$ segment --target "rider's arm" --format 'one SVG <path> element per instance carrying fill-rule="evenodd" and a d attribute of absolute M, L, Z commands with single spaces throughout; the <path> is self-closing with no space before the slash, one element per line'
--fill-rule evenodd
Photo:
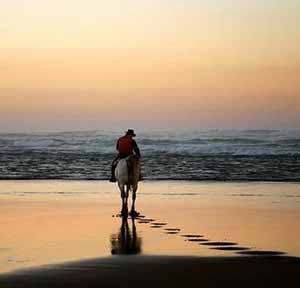
<path fill-rule="evenodd" d="M 135 153 L 135 155 L 139 156 L 137 157 L 140 158 L 141 157 L 140 150 L 135 140 L 133 140 L 133 149 Z"/>

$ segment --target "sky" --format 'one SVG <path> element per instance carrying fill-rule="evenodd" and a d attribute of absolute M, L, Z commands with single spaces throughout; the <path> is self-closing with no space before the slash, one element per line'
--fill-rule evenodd
<path fill-rule="evenodd" d="M 231 0 L 181 0 L 112 0 L 108 1 L 94 0 L 79 1 L 59 0 L 12 0 L 8 1 L 0 0 L 0 131 L 20 130 L 91 129 L 128 127 L 141 128 L 254 128 L 300 128 L 300 0 L 235 1 Z"/>

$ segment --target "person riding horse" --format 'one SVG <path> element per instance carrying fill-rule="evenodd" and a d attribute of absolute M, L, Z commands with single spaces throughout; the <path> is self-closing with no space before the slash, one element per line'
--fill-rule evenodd
<path fill-rule="evenodd" d="M 136 141 L 132 138 L 136 136 L 133 129 L 128 129 L 128 130 L 125 135 L 119 138 L 116 145 L 116 150 L 117 148 L 118 154 L 116 158 L 115 158 L 112 164 L 111 171 L 111 175 L 110 182 L 116 182 L 115 173 L 115 169 L 119 160 L 127 157 L 131 155 L 135 155 L 139 160 L 141 156 L 140 151 L 140 150 L 136 142 Z"/>

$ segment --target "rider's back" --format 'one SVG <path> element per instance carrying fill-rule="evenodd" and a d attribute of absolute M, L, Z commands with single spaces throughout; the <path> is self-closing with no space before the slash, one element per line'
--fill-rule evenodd
<path fill-rule="evenodd" d="M 120 138 L 119 139 L 117 143 L 117 149 L 121 155 L 122 154 L 125 155 L 129 155 L 133 153 L 134 145 L 133 139 L 130 137 L 126 135 Z"/>

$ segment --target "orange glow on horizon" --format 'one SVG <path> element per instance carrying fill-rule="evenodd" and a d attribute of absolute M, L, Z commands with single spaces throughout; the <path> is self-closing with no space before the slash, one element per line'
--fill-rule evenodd
<path fill-rule="evenodd" d="M 68 117 L 75 114 L 84 118 L 85 113 L 105 114 L 107 124 L 112 118 L 117 126 L 125 120 L 115 113 L 119 111 L 131 118 L 132 110 L 140 119 L 141 125 L 151 122 L 154 114 L 159 124 L 167 117 L 173 119 L 175 127 L 178 121 L 192 127 L 197 121 L 206 126 L 231 125 L 238 120 L 242 126 L 268 126 L 264 120 L 250 122 L 243 115 L 251 112 L 254 118 L 268 119 L 268 115 L 284 119 L 284 123 L 279 121 L 272 123 L 276 126 L 298 127 L 300 122 L 300 88 L 298 84 L 300 73 L 300 33 L 297 29 L 300 17 L 300 6 L 292 2 L 284 4 L 273 3 L 263 6 L 255 1 L 251 4 L 237 3 L 232 8 L 227 1 L 220 1 L 217 7 L 205 2 L 200 4 L 190 0 L 184 4 L 155 2 L 151 5 L 143 1 L 128 0 L 123 3 L 116 0 L 109 3 L 92 1 L 88 7 L 81 1 L 75 2 L 66 1 L 60 6 L 55 0 L 42 4 L 32 0 L 21 6 L 18 1 L 2 4 L 0 15 L 3 23 L 0 32 L 1 38 L 6 40 L 2 45 L 0 59 L 0 83 L 2 123 L 0 129 L 19 127 L 21 117 L 31 119 L 26 125 L 30 128 L 36 118 L 43 114 L 42 127 L 51 128 L 53 111 Z M 105 119 L 99 116 L 93 125 Z M 7 113 L 12 118 L 7 126 Z M 192 120 L 188 122 L 188 114 L 193 114 Z M 184 118 L 181 122 L 178 115 Z M 72 125 L 77 126 L 76 120 Z"/>

